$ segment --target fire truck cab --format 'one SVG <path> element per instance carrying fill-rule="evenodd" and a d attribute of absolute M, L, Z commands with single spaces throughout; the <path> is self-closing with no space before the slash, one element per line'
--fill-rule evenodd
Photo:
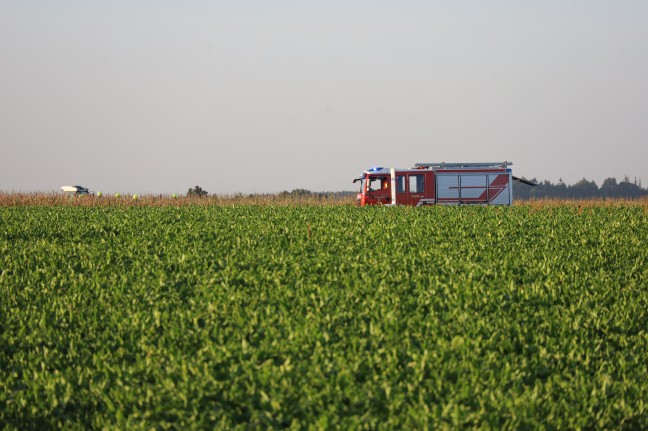
<path fill-rule="evenodd" d="M 520 181 L 526 184 L 536 185 L 528 181 L 513 176 L 509 162 L 495 162 L 491 163 L 417 163 L 413 168 L 405 169 L 373 167 L 353 180 L 361 183 L 357 199 L 359 206 L 374 205 L 406 205 L 417 206 L 437 204 L 459 205 L 466 204 L 489 205 L 511 205 L 513 200 L 512 191 L 512 180 Z"/>

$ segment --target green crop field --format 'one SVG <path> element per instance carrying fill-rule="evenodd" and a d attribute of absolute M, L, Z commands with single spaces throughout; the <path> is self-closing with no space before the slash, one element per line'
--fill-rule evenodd
<path fill-rule="evenodd" d="M 613 206 L 374 208 L 343 206 L 232 206 L 190 205 L 148 207 L 132 206 L 0 206 L 0 429 L 252 429 L 279 428 L 308 429 L 528 429 L 648 429 L 648 212 L 645 207 Z"/>

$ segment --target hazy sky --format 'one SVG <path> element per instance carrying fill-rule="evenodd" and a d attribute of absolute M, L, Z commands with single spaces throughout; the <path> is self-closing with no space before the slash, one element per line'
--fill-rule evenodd
<path fill-rule="evenodd" d="M 182 193 L 196 184 L 213 193 L 272 192 L 302 188 L 313 190 L 355 190 L 352 179 L 370 166 L 409 167 L 418 162 L 511 161 L 516 175 L 573 183 L 584 177 L 600 184 L 607 176 L 639 178 L 648 186 L 648 0 L 444 1 L 283 1 L 184 1 L 0 0 L 0 191 L 52 191 L 68 184 L 81 184 L 99 192 Z"/>

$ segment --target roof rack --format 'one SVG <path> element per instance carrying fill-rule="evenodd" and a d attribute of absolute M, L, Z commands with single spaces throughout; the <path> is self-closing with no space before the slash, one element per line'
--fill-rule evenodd
<path fill-rule="evenodd" d="M 503 162 L 492 162 L 470 163 L 447 163 L 443 162 L 439 163 L 416 163 L 415 166 L 417 168 L 438 168 L 442 169 L 449 168 L 505 168 L 512 165 L 512 163 L 505 161 Z"/>

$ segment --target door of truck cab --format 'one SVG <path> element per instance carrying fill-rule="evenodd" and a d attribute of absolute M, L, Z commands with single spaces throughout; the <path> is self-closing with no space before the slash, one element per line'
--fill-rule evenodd
<path fill-rule="evenodd" d="M 390 176 L 382 174 L 383 175 L 368 175 L 365 186 L 366 187 L 365 191 L 366 201 L 367 204 L 391 204 L 391 185 Z"/>

